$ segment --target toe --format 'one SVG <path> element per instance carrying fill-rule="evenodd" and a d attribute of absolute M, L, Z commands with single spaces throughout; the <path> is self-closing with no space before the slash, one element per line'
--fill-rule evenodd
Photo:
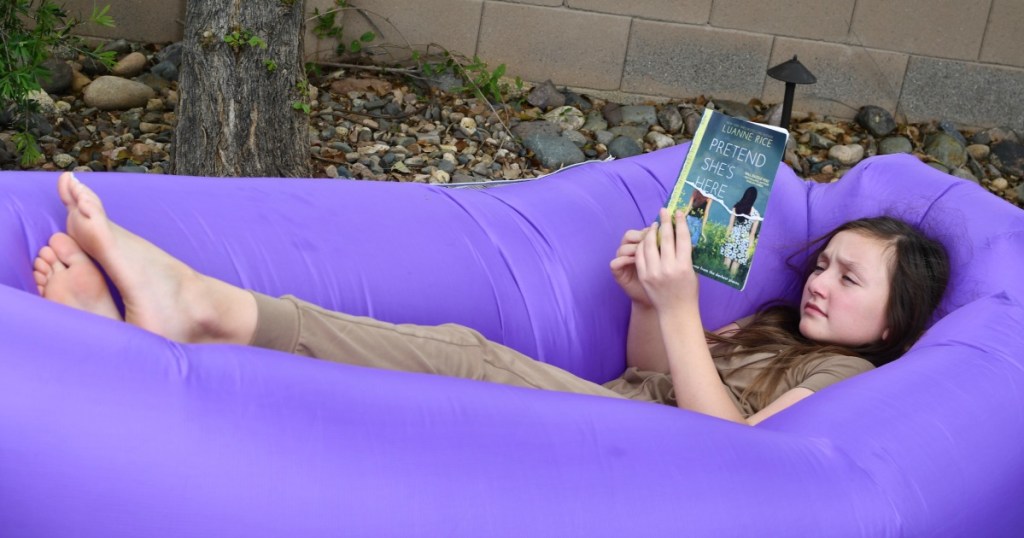
<path fill-rule="evenodd" d="M 50 240 L 49 245 L 58 260 L 66 265 L 70 265 L 71 263 L 75 262 L 77 257 L 85 255 L 78 243 L 68 235 L 63 233 L 55 233 Z"/>
<path fill-rule="evenodd" d="M 40 289 L 45 286 L 48 281 L 48 274 L 35 270 L 37 271 L 33 271 L 33 277 L 36 284 Z"/>
<path fill-rule="evenodd" d="M 54 250 L 48 245 L 41 248 L 38 254 L 37 260 L 40 260 L 44 263 L 51 266 L 60 262 Z"/>
<path fill-rule="evenodd" d="M 58 193 L 61 200 L 65 206 L 69 206 L 74 202 L 71 192 L 71 188 L 74 182 L 74 176 L 69 172 L 63 172 L 58 179 Z"/>
<path fill-rule="evenodd" d="M 40 256 L 36 258 L 33 264 L 34 273 L 38 273 L 47 278 L 52 272 L 52 264 L 48 262 Z"/>

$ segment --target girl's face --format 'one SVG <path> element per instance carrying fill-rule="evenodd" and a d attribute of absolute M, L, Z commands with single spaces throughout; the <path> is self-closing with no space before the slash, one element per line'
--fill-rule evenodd
<path fill-rule="evenodd" d="M 835 235 L 819 256 L 814 270 L 805 283 L 802 293 L 799 329 L 802 335 L 817 342 L 855 347 L 883 340 L 887 337 L 886 312 L 890 291 L 893 251 L 888 242 L 847 229 Z"/>

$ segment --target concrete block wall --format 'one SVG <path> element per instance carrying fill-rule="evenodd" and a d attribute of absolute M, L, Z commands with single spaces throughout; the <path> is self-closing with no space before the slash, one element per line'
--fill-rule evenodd
<path fill-rule="evenodd" d="M 508 73 L 532 81 L 553 80 L 556 84 L 628 100 L 706 96 L 718 99 L 780 101 L 784 85 L 766 76 L 767 69 L 796 55 L 819 78 L 816 85 L 797 87 L 795 109 L 848 118 L 861 106 L 874 103 L 915 122 L 946 118 L 967 126 L 1005 126 L 1024 130 L 1024 38 L 1024 1 L 1018 0 L 742 0 L 648 0 L 633 2 L 618 0 L 349 0 L 343 19 L 347 34 L 355 36 L 370 28 L 379 35 L 374 44 L 400 56 L 407 47 L 435 43 L 468 56 L 477 55 L 491 66 L 506 63 Z M 120 22 L 116 36 L 169 42 L 179 36 L 185 1 L 108 0 Z M 333 8 L 333 0 L 306 0 L 307 10 Z M 69 0 L 68 5 L 90 7 L 93 0 Z M 307 49 L 312 55 L 319 45 L 308 38 Z"/>

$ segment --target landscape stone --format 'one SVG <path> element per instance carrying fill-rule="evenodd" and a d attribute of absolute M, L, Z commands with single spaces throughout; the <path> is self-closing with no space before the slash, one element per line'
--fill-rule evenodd
<path fill-rule="evenodd" d="M 587 116 L 586 122 L 581 129 L 593 132 L 608 130 L 608 123 L 600 112 L 595 111 L 591 111 Z"/>
<path fill-rule="evenodd" d="M 876 106 L 864 106 L 859 111 L 856 117 L 856 121 L 876 137 L 882 137 L 891 133 L 897 126 L 891 114 L 886 110 Z"/>
<path fill-rule="evenodd" d="M 830 148 L 828 152 L 829 157 L 836 160 L 845 165 L 853 165 L 863 159 L 864 155 L 864 147 L 858 144 L 849 144 L 845 145 L 835 145 Z"/>
<path fill-rule="evenodd" d="M 148 61 L 145 55 L 139 52 L 132 52 L 123 58 L 115 64 L 111 71 L 113 75 L 129 78 L 134 77 L 140 74 L 144 71 Z"/>
<path fill-rule="evenodd" d="M 992 145 L 990 159 L 1002 173 L 1019 177 L 1024 175 L 1024 145 L 1008 139 L 1005 139 Z"/>
<path fill-rule="evenodd" d="M 637 142 L 638 146 L 640 144 L 647 132 L 647 127 L 635 125 L 624 125 L 626 124 L 610 128 L 609 131 L 618 136 L 625 136 L 630 138 Z"/>
<path fill-rule="evenodd" d="M 559 126 L 561 130 L 579 130 L 585 123 L 585 119 L 582 111 L 570 106 L 562 106 L 553 109 L 544 116 L 545 120 Z"/>
<path fill-rule="evenodd" d="M 675 141 L 672 137 L 665 134 L 654 131 L 650 131 L 645 137 L 645 141 L 653 144 L 656 149 L 663 149 L 675 145 Z"/>
<path fill-rule="evenodd" d="M 101 76 L 86 87 L 83 93 L 84 100 L 87 105 L 102 110 L 124 110 L 137 107 L 144 107 L 150 99 L 154 98 L 156 94 L 153 89 L 143 83 L 112 76 Z"/>
<path fill-rule="evenodd" d="M 619 159 L 634 156 L 643 153 L 643 148 L 634 138 L 627 136 L 617 136 L 608 146 L 608 152 L 614 157 Z"/>
<path fill-rule="evenodd" d="M 990 154 L 990 148 L 988 145 L 975 143 L 975 144 L 968 145 L 966 149 L 973 159 L 981 161 L 987 159 Z"/>
<path fill-rule="evenodd" d="M 602 110 L 602 114 L 609 126 L 617 126 L 621 124 L 623 120 L 622 106 L 616 103 L 608 103 Z"/>
<path fill-rule="evenodd" d="M 559 135 L 552 135 L 544 133 L 533 133 L 523 139 L 523 145 L 534 153 L 537 159 L 543 167 L 553 169 L 583 162 L 586 158 L 582 151 L 572 142 L 568 139 Z"/>
<path fill-rule="evenodd" d="M 967 155 L 966 148 L 955 138 L 943 132 L 931 134 L 928 138 L 923 149 L 926 154 L 934 158 L 950 169 L 959 168 L 965 164 Z"/>
<path fill-rule="evenodd" d="M 645 105 L 629 105 L 621 107 L 621 124 L 634 125 L 649 127 L 658 123 L 657 112 L 655 106 Z"/>
<path fill-rule="evenodd" d="M 565 106 L 566 104 L 566 99 L 565 95 L 559 92 L 550 79 L 533 88 L 527 96 L 528 103 L 543 110 Z"/>
<path fill-rule="evenodd" d="M 657 114 L 658 123 L 669 133 L 675 134 L 680 132 L 683 127 L 683 119 L 681 114 L 676 106 L 669 105 L 661 108 Z"/>
<path fill-rule="evenodd" d="M 878 154 L 883 155 L 905 153 L 910 153 L 914 150 L 911 141 L 905 137 L 897 135 L 898 136 L 889 136 L 881 140 L 878 144 Z"/>
<path fill-rule="evenodd" d="M 756 112 L 749 104 L 728 100 L 716 100 L 714 103 L 720 111 L 730 116 L 747 120 L 751 119 L 758 114 Z"/>
<path fill-rule="evenodd" d="M 70 65 L 65 61 L 53 58 L 50 58 L 43 62 L 41 66 L 49 72 L 48 75 L 42 75 L 36 78 L 42 89 L 49 94 L 60 94 L 64 92 L 71 86 L 74 74 Z"/>
<path fill-rule="evenodd" d="M 179 71 L 178 66 L 168 61 L 163 61 L 155 65 L 151 70 L 152 73 L 167 81 L 177 81 L 179 76 Z"/>
<path fill-rule="evenodd" d="M 552 136 L 559 136 L 560 130 L 558 126 L 548 121 L 540 120 L 542 121 L 533 121 L 520 123 L 512 128 L 512 133 L 521 139 L 525 139 L 530 136 L 536 134 L 544 134 Z"/>
<path fill-rule="evenodd" d="M 961 145 L 966 147 L 969 144 L 965 138 L 949 120 L 945 120 L 938 123 L 938 127 L 945 133 L 956 139 Z"/>

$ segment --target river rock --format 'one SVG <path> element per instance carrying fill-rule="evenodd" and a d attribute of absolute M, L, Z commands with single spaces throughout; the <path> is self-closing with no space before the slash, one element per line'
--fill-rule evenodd
<path fill-rule="evenodd" d="M 988 158 L 990 151 L 990 146 L 983 144 L 972 144 L 967 146 L 967 151 L 975 160 L 982 161 Z"/>
<path fill-rule="evenodd" d="M 151 70 L 152 73 L 167 81 L 177 81 L 179 76 L 179 70 L 178 66 L 168 61 L 163 61 L 155 65 Z"/>
<path fill-rule="evenodd" d="M 538 132 L 529 135 L 523 139 L 523 145 L 528 149 L 534 152 L 536 158 L 543 168 L 555 169 L 560 167 L 583 162 L 586 158 L 582 151 L 575 144 L 565 137 Z"/>
<path fill-rule="evenodd" d="M 574 107 L 586 113 L 592 110 L 593 106 L 592 102 L 584 95 L 578 94 L 578 93 L 566 90 L 564 93 L 565 97 L 565 105 Z"/>
<path fill-rule="evenodd" d="M 676 106 L 672 105 L 665 105 L 657 113 L 658 123 L 669 133 L 675 134 L 680 132 L 684 125 L 682 116 Z"/>
<path fill-rule="evenodd" d="M 650 127 L 658 122 L 656 107 L 648 105 L 628 105 L 621 107 L 622 118 L 621 119 L 621 124 L 636 125 Z"/>
<path fill-rule="evenodd" d="M 550 79 L 533 88 L 527 96 L 527 103 L 544 110 L 561 107 L 566 105 L 566 97 L 554 85 Z"/>
<path fill-rule="evenodd" d="M 960 167 L 950 171 L 950 174 L 961 179 L 964 179 L 976 183 L 980 183 L 979 179 L 968 169 L 964 167 Z"/>
<path fill-rule="evenodd" d="M 587 116 L 586 121 L 581 129 L 592 132 L 604 131 L 608 129 L 608 123 L 604 118 L 600 112 L 592 111 Z"/>
<path fill-rule="evenodd" d="M 645 140 L 653 145 L 657 149 L 663 149 L 675 145 L 675 141 L 672 137 L 665 134 L 654 131 L 651 131 L 645 136 Z"/>
<path fill-rule="evenodd" d="M 169 62 L 175 66 L 180 65 L 183 48 L 183 42 L 175 42 L 163 48 L 155 54 L 156 57 L 159 62 Z"/>
<path fill-rule="evenodd" d="M 76 164 L 77 160 L 69 154 L 65 153 L 59 153 L 53 156 L 52 161 L 55 165 L 62 169 L 67 169 Z"/>
<path fill-rule="evenodd" d="M 808 145 L 814 149 L 829 149 L 835 145 L 835 142 L 816 132 L 811 131 L 809 134 Z"/>
<path fill-rule="evenodd" d="M 74 74 L 70 65 L 65 61 L 53 58 L 51 58 L 42 63 L 42 67 L 48 71 L 47 75 L 37 77 L 37 81 L 42 89 L 49 94 L 62 94 L 71 86 Z"/>
<path fill-rule="evenodd" d="M 908 153 L 913 152 L 913 146 L 910 140 L 904 136 L 896 135 L 896 136 L 887 136 L 878 143 L 878 153 L 881 155 Z"/>
<path fill-rule="evenodd" d="M 562 106 L 549 111 L 544 117 L 546 121 L 553 123 L 559 126 L 561 130 L 577 130 L 583 127 L 586 121 L 582 112 L 574 107 L 568 106 Z"/>
<path fill-rule="evenodd" d="M 998 143 L 991 145 L 990 161 L 1001 171 L 1005 174 L 1020 177 L 1024 176 L 1024 145 L 1008 139 L 1004 139 Z"/>
<path fill-rule="evenodd" d="M 566 130 L 560 135 L 569 140 L 575 145 L 580 148 L 582 148 L 587 144 L 588 140 L 584 134 L 577 130 Z"/>
<path fill-rule="evenodd" d="M 864 106 L 859 111 L 856 117 L 856 121 L 873 135 L 876 137 L 881 137 L 890 134 L 897 126 L 891 114 L 886 110 L 876 106 Z"/>
<path fill-rule="evenodd" d="M 72 80 L 70 88 L 74 93 L 81 93 L 85 87 L 89 85 L 93 81 L 89 77 L 78 71 L 73 71 Z"/>
<path fill-rule="evenodd" d="M 84 101 L 88 106 L 103 110 L 124 110 L 137 107 L 144 107 L 148 101 L 156 96 L 154 90 L 145 84 L 113 76 L 101 76 L 86 87 L 83 93 Z"/>
<path fill-rule="evenodd" d="M 953 169 L 963 166 L 966 162 L 967 153 L 965 147 L 955 138 L 945 132 L 941 132 L 930 135 L 923 149 L 926 154 L 936 159 L 948 168 Z"/>
<path fill-rule="evenodd" d="M 622 111 L 622 106 L 616 103 L 608 103 L 603 108 L 601 112 L 604 118 L 607 122 L 609 126 L 617 126 L 621 124 L 623 116 Z"/>
<path fill-rule="evenodd" d="M 132 52 L 116 63 L 112 69 L 112 74 L 117 76 L 129 78 L 134 77 L 142 73 L 145 69 L 148 61 L 145 55 L 139 52 Z"/>
<path fill-rule="evenodd" d="M 1020 141 L 1015 132 L 1009 129 L 999 127 L 995 127 L 986 130 L 980 131 L 972 136 L 971 142 L 978 144 L 982 144 L 989 145 L 997 143 L 1007 139 L 1016 142 Z"/>
<path fill-rule="evenodd" d="M 716 105 L 719 110 L 727 115 L 747 120 L 751 119 L 758 114 L 757 112 L 753 107 L 748 104 L 730 100 L 716 100 L 714 104 Z"/>
<path fill-rule="evenodd" d="M 643 150 L 642 146 L 632 137 L 618 135 L 608 146 L 608 152 L 616 158 L 625 158 L 641 154 Z"/>
<path fill-rule="evenodd" d="M 858 144 L 847 144 L 845 145 L 835 145 L 827 151 L 829 157 L 838 161 L 844 165 L 853 165 L 863 159 L 864 155 L 864 147 Z"/>
<path fill-rule="evenodd" d="M 558 136 L 560 133 L 558 126 L 547 121 L 541 120 L 520 123 L 512 127 L 512 133 L 519 138 L 524 140 L 531 135 L 542 134 L 553 136 Z"/>
<path fill-rule="evenodd" d="M 619 125 L 608 130 L 612 133 L 618 136 L 625 136 L 630 138 L 637 142 L 639 146 L 647 133 L 647 127 L 635 125 Z"/>
<path fill-rule="evenodd" d="M 956 139 L 962 146 L 966 147 L 968 143 L 962 133 L 960 133 L 953 123 L 947 120 L 939 121 L 938 127 L 945 133 Z"/>

